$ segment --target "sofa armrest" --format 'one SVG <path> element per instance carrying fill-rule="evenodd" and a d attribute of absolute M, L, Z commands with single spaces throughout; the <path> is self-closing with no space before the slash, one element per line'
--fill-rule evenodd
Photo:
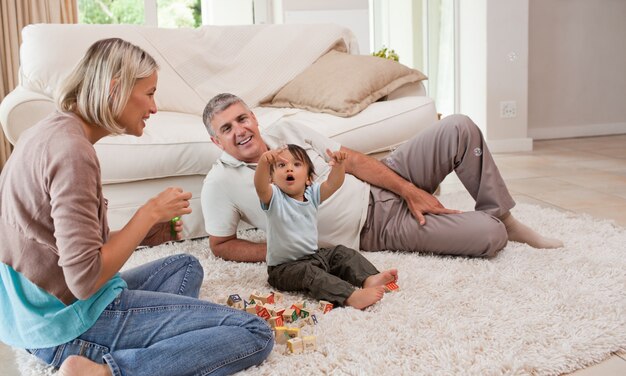
<path fill-rule="evenodd" d="M 0 123 L 7 139 L 14 145 L 17 141 L 21 133 L 32 126 L 55 110 L 55 104 L 52 98 L 26 89 L 21 86 L 19 86 L 9 93 L 0 103 Z"/>

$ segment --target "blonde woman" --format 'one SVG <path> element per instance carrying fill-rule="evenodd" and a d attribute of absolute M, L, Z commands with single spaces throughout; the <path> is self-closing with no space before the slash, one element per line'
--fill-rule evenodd
<path fill-rule="evenodd" d="M 192 375 L 229 374 L 262 362 L 273 347 L 272 333 L 264 321 L 251 315 L 197 299 L 204 272 L 197 259 L 186 254 L 169 257 L 120 273 L 120 269 L 139 244 L 156 244 L 169 239 L 169 219 L 192 212 L 188 201 L 192 195 L 179 188 L 168 188 L 144 204 L 121 231 L 109 233 L 106 216 L 106 199 L 102 196 L 100 169 L 93 143 L 110 134 L 142 135 L 146 120 L 157 111 L 154 98 L 157 84 L 157 63 L 148 53 L 124 40 L 113 38 L 94 43 L 66 80 L 58 96 L 58 110 L 23 133 L 0 177 L 0 301 L 1 313 L 0 340 L 12 346 L 24 348 L 47 363 L 60 368 L 60 375 Z M 183 224 L 180 220 L 175 227 L 179 239 Z"/>

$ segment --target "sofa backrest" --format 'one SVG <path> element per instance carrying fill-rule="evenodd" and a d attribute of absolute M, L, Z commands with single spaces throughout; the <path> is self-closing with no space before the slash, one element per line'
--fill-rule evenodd
<path fill-rule="evenodd" d="M 20 83 L 26 89 L 52 98 L 56 89 L 94 41 L 105 38 L 119 37 L 139 46 L 152 55 L 160 65 L 158 89 L 156 95 L 157 104 L 160 110 L 200 115 L 208 99 L 221 92 L 232 92 L 242 97 L 253 108 L 260 100 L 274 93 L 323 54 L 331 48 L 359 53 L 355 37 L 348 29 L 335 25 L 257 25 L 235 26 L 205 26 L 195 29 L 186 28 L 170 29 L 130 25 L 35 24 L 25 27 L 22 32 L 23 41 L 20 51 Z"/>

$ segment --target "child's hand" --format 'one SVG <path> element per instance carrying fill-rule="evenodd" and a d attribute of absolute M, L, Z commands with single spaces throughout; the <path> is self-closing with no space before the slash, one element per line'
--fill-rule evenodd
<path fill-rule="evenodd" d="M 347 158 L 347 153 L 342 151 L 331 152 L 331 150 L 327 148 L 326 152 L 330 159 L 328 163 L 330 167 L 335 166 L 341 166 L 343 163 Z"/>
<path fill-rule="evenodd" d="M 285 150 L 286 150 L 286 147 L 281 147 L 281 148 L 270 150 L 262 154 L 260 161 L 265 162 L 269 165 L 274 165 L 279 162 L 287 162 L 289 161 L 279 155 Z"/>

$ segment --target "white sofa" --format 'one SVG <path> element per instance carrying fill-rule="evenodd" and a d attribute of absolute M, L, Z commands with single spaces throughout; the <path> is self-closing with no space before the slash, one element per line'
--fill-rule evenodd
<path fill-rule="evenodd" d="M 435 121 L 437 116 L 433 100 L 427 96 L 421 82 L 405 85 L 387 96 L 387 100 L 375 102 L 355 116 L 345 118 L 327 114 L 291 109 L 258 107 L 259 101 L 270 96 L 325 52 L 339 45 L 350 53 L 358 53 L 353 36 L 347 29 L 328 25 L 207 26 L 197 29 L 164 29 L 125 25 L 75 25 L 39 24 L 24 28 L 20 56 L 21 60 L 19 86 L 0 103 L 0 122 L 9 141 L 14 144 L 22 132 L 54 110 L 53 92 L 91 44 L 96 40 L 109 37 L 120 37 L 140 46 L 154 56 L 160 64 L 159 79 L 156 97 L 159 112 L 151 117 L 141 139 L 129 136 L 106 137 L 95 145 L 101 164 L 104 194 L 109 200 L 109 222 L 112 230 L 121 228 L 139 206 L 167 186 L 180 186 L 194 194 L 191 203 L 194 212 L 185 218 L 185 238 L 206 236 L 200 205 L 200 193 L 203 180 L 221 151 L 212 144 L 202 122 L 201 116 L 206 100 L 220 92 L 231 92 L 241 96 L 252 107 L 262 127 L 286 117 L 302 122 L 346 146 L 365 153 L 374 153 L 391 149 Z M 284 39 L 277 43 L 270 42 L 278 35 Z"/>

